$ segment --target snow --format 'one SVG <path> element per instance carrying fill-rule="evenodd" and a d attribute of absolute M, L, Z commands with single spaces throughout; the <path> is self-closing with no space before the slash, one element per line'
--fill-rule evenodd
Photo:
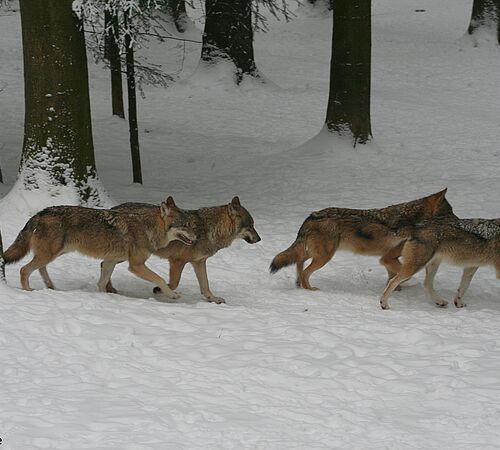
<path fill-rule="evenodd" d="M 359 208 L 380 207 L 427 195 L 448 186 L 447 197 L 460 217 L 500 217 L 498 203 L 500 154 L 499 147 L 500 49 L 492 45 L 475 46 L 463 38 L 472 5 L 470 0 L 419 1 L 381 0 L 373 3 L 372 127 L 375 141 L 353 150 L 349 144 L 322 132 L 328 92 L 331 20 L 309 6 L 296 10 L 297 18 L 288 24 L 270 19 L 270 32 L 257 34 L 255 49 L 258 67 L 270 83 L 248 80 L 236 88 L 226 67 L 205 75 L 198 67 L 199 44 L 169 41 L 149 46 L 149 59 L 161 61 L 170 72 L 182 69 L 179 82 L 167 90 L 147 86 L 139 107 L 144 186 L 132 185 L 126 122 L 110 117 L 108 72 L 91 64 L 90 73 L 94 138 L 100 179 L 114 201 L 160 201 L 172 194 L 180 207 L 193 208 L 228 203 L 235 194 L 251 212 L 262 241 L 254 246 L 239 240 L 207 261 L 212 292 L 228 300 L 225 306 L 203 302 L 192 268 L 186 268 L 179 289 L 181 300 L 158 303 L 149 285 L 118 265 L 112 280 L 122 295 L 97 293 L 99 262 L 74 254 L 64 255 L 48 267 L 57 291 L 45 290 L 38 274 L 32 276 L 33 293 L 19 290 L 19 263 L 6 268 L 7 285 L 0 285 L 0 437 L 6 450 L 57 449 L 327 449 L 336 448 L 403 449 L 494 449 L 500 441 L 500 307 L 494 270 L 480 268 L 465 298 L 466 309 L 437 309 L 424 292 L 421 273 L 391 297 L 391 311 L 381 311 L 378 300 L 385 283 L 385 270 L 373 259 L 342 252 L 311 278 L 320 291 L 295 290 L 293 267 L 272 276 L 267 273 L 270 260 L 293 241 L 300 225 L 310 212 L 330 206 Z M 0 82 L 7 85 L 0 94 L 1 127 L 0 162 L 6 184 L 0 186 L 0 224 L 5 248 L 13 241 L 29 216 L 49 203 L 74 203 L 71 193 L 25 199 L 21 190 L 10 191 L 15 182 L 23 136 L 22 61 L 19 16 L 0 14 Z M 460 279 L 460 269 L 443 265 L 437 275 L 436 288 L 451 301 Z M 153 257 L 149 264 L 161 274 L 168 275 L 166 262 Z"/>

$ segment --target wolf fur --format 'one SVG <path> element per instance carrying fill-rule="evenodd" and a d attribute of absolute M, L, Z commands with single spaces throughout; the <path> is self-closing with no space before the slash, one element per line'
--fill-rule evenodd
<path fill-rule="evenodd" d="M 405 238 L 398 235 L 397 231 L 424 219 L 436 216 L 455 217 L 451 206 L 445 198 L 447 188 L 430 196 L 380 209 L 366 209 L 328 208 L 314 212 L 305 220 L 300 228 L 296 239 L 289 248 L 277 255 L 270 264 L 270 272 L 274 274 L 283 267 L 296 264 L 297 270 L 297 286 L 311 290 L 318 290 L 311 286 L 309 280 L 312 273 L 325 265 L 334 255 L 337 250 L 347 250 L 359 254 L 371 256 L 380 256 L 380 263 L 386 267 L 389 279 L 399 272 L 401 265 L 399 258 Z M 311 257 L 312 261 L 304 271 L 304 264 Z"/>
<path fill-rule="evenodd" d="M 389 309 L 388 299 L 396 287 L 425 267 L 426 273 L 424 284 L 431 297 L 438 306 L 445 307 L 448 302 L 435 291 L 433 285 L 434 278 L 441 262 L 445 261 L 453 265 L 464 267 L 460 284 L 454 299 L 454 303 L 457 308 L 467 306 L 461 301 L 475 273 L 480 266 L 490 265 L 495 267 L 497 278 L 500 278 L 500 219 L 469 219 L 435 218 L 421 223 L 410 229 L 401 231 L 401 235 L 410 235 L 409 239 L 404 243 L 402 250 L 403 263 L 400 270 L 388 283 L 380 299 L 381 308 Z"/>
<path fill-rule="evenodd" d="M 173 199 L 169 197 L 167 201 L 144 212 L 95 209 L 76 206 L 57 206 L 46 208 L 30 218 L 13 243 L 5 252 L 3 256 L 6 264 L 17 262 L 31 250 L 34 258 L 20 270 L 21 284 L 24 290 L 32 290 L 29 284 L 29 278 L 33 271 L 38 269 L 47 288 L 55 288 L 45 266 L 62 254 L 73 251 L 104 260 L 98 286 L 100 290 L 104 291 L 110 275 L 105 268 L 119 261 L 128 261 L 130 271 L 140 278 L 161 286 L 165 295 L 171 298 L 178 297 L 161 277 L 146 266 L 145 262 L 154 251 L 167 245 L 171 240 L 181 240 L 183 246 L 191 245 L 196 239 L 196 233 L 189 226 L 188 216 L 176 206 Z"/>
<path fill-rule="evenodd" d="M 242 239 L 251 244 L 258 243 L 261 239 L 254 227 L 254 221 L 251 215 L 241 204 L 239 199 L 236 195 L 228 205 L 201 208 L 196 210 L 184 210 L 198 237 L 194 245 L 188 247 L 177 242 L 173 242 L 162 248 L 155 250 L 154 254 L 169 261 L 170 269 L 169 285 L 172 290 L 176 289 L 179 284 L 184 267 L 188 262 L 193 266 L 199 285 L 201 294 L 210 302 L 221 303 L 226 302 L 223 298 L 215 296 L 210 290 L 206 267 L 206 262 L 208 258 L 216 254 L 220 249 L 229 247 L 235 239 Z M 112 210 L 127 211 L 133 211 L 140 215 L 147 212 L 155 206 L 145 203 L 127 203 L 115 206 Z M 110 280 L 106 288 L 111 292 L 115 291 Z M 159 292 L 157 287 L 154 292 Z M 165 289 L 160 286 L 161 290 Z"/>

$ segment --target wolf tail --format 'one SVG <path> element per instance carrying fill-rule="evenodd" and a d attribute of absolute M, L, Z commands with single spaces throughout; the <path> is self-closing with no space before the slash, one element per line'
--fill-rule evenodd
<path fill-rule="evenodd" d="M 303 239 L 298 237 L 296 241 L 287 249 L 281 252 L 275 256 L 270 265 L 269 269 L 271 274 L 275 273 L 284 267 L 303 262 L 304 258 L 305 250 L 305 243 Z"/>
<path fill-rule="evenodd" d="M 18 261 L 24 257 L 30 250 L 31 246 L 31 239 L 33 232 L 32 220 L 30 220 L 21 231 L 14 242 L 2 255 L 2 264 L 9 264 L 14 263 Z"/>

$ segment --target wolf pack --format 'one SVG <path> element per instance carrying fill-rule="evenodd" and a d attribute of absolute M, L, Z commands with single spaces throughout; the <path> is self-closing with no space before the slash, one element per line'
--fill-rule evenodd
<path fill-rule="evenodd" d="M 192 210 L 178 208 L 171 196 L 159 205 L 144 203 L 125 203 L 109 209 L 98 209 L 75 206 L 55 206 L 44 209 L 30 218 L 13 243 L 0 257 L 4 264 L 12 264 L 22 259 L 31 251 L 33 258 L 19 270 L 22 289 L 30 291 L 30 275 L 38 269 L 46 288 L 55 289 L 46 266 L 62 254 L 75 251 L 102 261 L 98 287 L 101 292 L 117 293 L 110 279 L 117 263 L 128 262 L 128 270 L 138 277 L 155 284 L 154 293 L 173 299 L 180 298 L 176 292 L 185 264 L 191 263 L 198 281 L 201 294 L 210 302 L 225 303 L 224 299 L 213 294 L 209 286 L 206 261 L 221 249 L 228 247 L 238 238 L 252 244 L 262 240 L 255 229 L 252 216 L 241 204 L 236 195 L 229 204 Z M 436 305 L 444 308 L 449 303 L 434 290 L 433 281 L 442 261 L 463 268 L 463 274 L 453 302 L 457 308 L 466 306 L 462 300 L 477 269 L 482 266 L 494 266 L 497 278 L 500 278 L 500 219 L 459 219 L 446 198 L 445 189 L 429 196 L 379 209 L 353 209 L 332 207 L 313 212 L 303 222 L 293 243 L 285 250 L 276 255 L 269 266 L 272 274 L 283 268 L 295 264 L 297 273 L 296 285 L 299 289 L 318 290 L 310 284 L 310 276 L 329 262 L 338 250 L 346 250 L 358 254 L 377 257 L 387 271 L 388 279 L 380 298 L 380 307 L 389 309 L 388 301 L 392 293 L 419 271 L 425 268 L 425 288 Z M 169 283 L 145 264 L 152 254 L 169 261 Z"/>

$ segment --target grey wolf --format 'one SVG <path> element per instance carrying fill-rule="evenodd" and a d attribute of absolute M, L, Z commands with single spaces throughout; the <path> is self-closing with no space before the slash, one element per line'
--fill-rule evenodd
<path fill-rule="evenodd" d="M 254 221 L 251 215 L 241 204 L 239 199 L 236 195 L 228 205 L 201 208 L 196 210 L 183 210 L 188 217 L 198 237 L 197 241 L 192 246 L 186 246 L 178 242 L 172 242 L 167 246 L 155 250 L 154 254 L 169 261 L 170 268 L 169 277 L 169 283 L 170 289 L 174 290 L 178 287 L 184 267 L 188 262 L 193 266 L 199 285 L 201 294 L 210 302 L 225 303 L 223 298 L 215 296 L 210 290 L 206 266 L 207 259 L 217 253 L 220 249 L 229 247 L 235 239 L 242 239 L 251 244 L 258 243 L 261 239 L 254 227 Z M 151 210 L 155 206 L 144 203 L 126 203 L 114 207 L 113 210 L 134 212 L 140 215 Z M 115 291 L 110 280 L 106 288 L 110 292 Z M 164 287 L 159 286 L 154 292 L 164 291 Z"/>
<path fill-rule="evenodd" d="M 448 302 L 435 291 L 433 285 L 434 278 L 441 262 L 445 261 L 453 265 L 464 267 L 460 284 L 454 299 L 454 303 L 457 308 L 467 306 L 461 301 L 474 275 L 480 266 L 490 265 L 495 267 L 497 278 L 500 278 L 500 219 L 469 219 L 435 218 L 419 224 L 409 230 L 402 230 L 401 235 L 409 233 L 410 237 L 405 242 L 402 249 L 403 264 L 400 270 L 388 283 L 380 299 L 381 308 L 389 309 L 388 299 L 396 287 L 425 267 L 426 273 L 424 284 L 431 297 L 438 306 L 445 307 Z"/>
<path fill-rule="evenodd" d="M 405 238 L 395 233 L 402 228 L 427 218 L 438 216 L 448 216 L 455 217 L 451 206 L 445 198 L 446 189 L 426 197 L 380 209 L 366 209 L 328 208 L 314 212 L 304 221 L 298 232 L 297 237 L 290 247 L 277 255 L 270 264 L 270 272 L 275 273 L 283 267 L 296 264 L 297 272 L 297 287 L 313 290 L 318 289 L 311 286 L 309 280 L 312 273 L 325 265 L 334 255 L 337 250 L 347 250 L 361 255 L 380 256 L 380 263 L 385 266 L 389 279 L 399 272 L 401 265 L 399 258 Z M 304 262 L 311 258 L 311 262 L 304 271 Z"/>
<path fill-rule="evenodd" d="M 192 245 L 197 238 L 193 229 L 189 227 L 189 217 L 176 205 L 170 196 L 165 202 L 140 213 L 131 211 L 95 209 L 76 206 L 57 206 L 46 208 L 30 218 L 13 243 L 5 252 L 3 256 L 6 264 L 10 264 L 22 259 L 30 250 L 34 253 L 32 260 L 20 269 L 21 284 L 23 289 L 30 290 L 29 278 L 33 271 L 38 269 L 47 288 L 55 288 L 45 267 L 63 253 L 74 251 L 103 260 L 103 268 L 98 284 L 100 290 L 104 292 L 110 276 L 105 268 L 119 261 L 128 261 L 130 271 L 138 277 L 161 286 L 165 295 L 171 298 L 178 298 L 162 278 L 145 265 L 146 261 L 155 250 L 166 246 L 173 240 L 180 240 L 185 247 Z"/>

